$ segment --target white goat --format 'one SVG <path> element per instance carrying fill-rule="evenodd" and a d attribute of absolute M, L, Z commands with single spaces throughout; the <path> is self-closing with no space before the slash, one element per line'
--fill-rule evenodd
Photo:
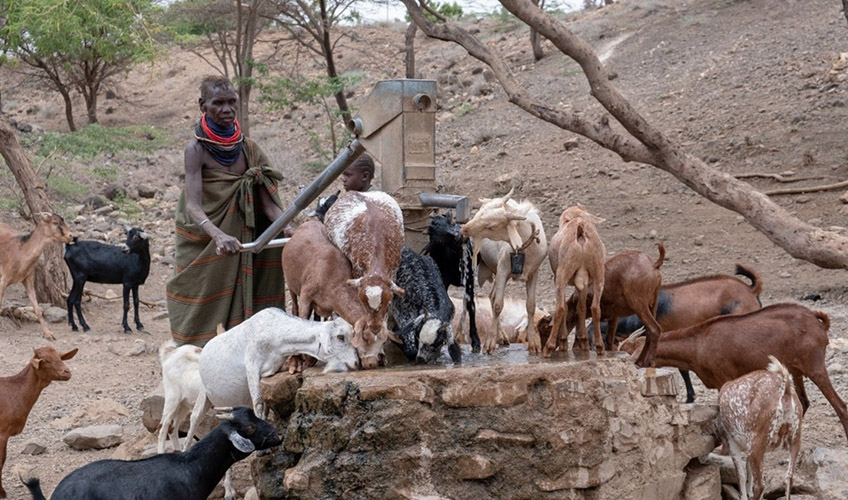
<path fill-rule="evenodd" d="M 538 281 L 538 268 L 547 256 L 547 240 L 538 211 L 529 201 L 517 202 L 510 199 L 512 190 L 505 197 L 492 199 L 480 199 L 483 204 L 472 219 L 461 227 L 461 233 L 473 240 L 475 263 L 478 252 L 482 259 L 479 266 L 478 279 L 481 285 L 491 279 L 495 280 L 489 295 L 493 311 L 493 331 L 497 333 L 483 341 L 483 351 L 489 354 L 493 352 L 497 341 L 504 337 L 498 318 L 502 313 L 504 301 L 504 292 L 508 278 L 526 282 L 526 309 L 528 317 L 534 316 L 536 306 L 536 288 Z M 533 322 L 529 322 L 527 329 L 527 350 L 532 353 L 539 353 L 541 349 L 540 337 Z M 511 253 L 524 254 L 523 268 L 520 274 L 512 274 Z"/>
<path fill-rule="evenodd" d="M 503 308 L 499 320 L 503 334 L 510 343 L 516 342 L 521 343 L 526 342 L 527 328 L 529 323 L 524 300 L 505 295 Z M 475 297 L 475 308 L 478 319 L 478 331 L 481 337 L 495 334 L 491 330 L 492 313 L 490 301 L 485 298 Z M 465 344 L 470 344 L 467 323 L 458 315 L 454 315 L 452 326 L 459 342 Z M 545 309 L 536 308 L 534 319 L 534 325 L 539 332 L 542 320 L 547 320 L 550 326 L 551 316 Z M 463 307 L 465 299 L 450 297 L 457 310 Z"/>
<path fill-rule="evenodd" d="M 164 401 L 157 449 L 158 453 L 164 453 L 169 427 L 173 426 L 170 436 L 175 452 L 180 450 L 178 433 L 183 421 L 189 416 L 202 388 L 199 370 L 200 347 L 186 344 L 178 347 L 173 340 L 168 340 L 160 346 L 160 359 L 162 367 L 162 371 L 164 394 Z M 187 435 L 183 451 L 187 450 L 192 442 L 193 435 Z"/>
<path fill-rule="evenodd" d="M 344 371 L 355 368 L 358 362 L 357 353 L 352 344 L 353 332 L 351 325 L 341 318 L 326 322 L 316 322 L 293 316 L 278 308 L 265 308 L 243 322 L 211 339 L 202 349 L 199 359 L 199 371 L 202 387 L 191 414 L 189 436 L 194 435 L 201 416 L 212 407 L 232 407 L 251 404 L 256 415 L 263 419 L 267 418 L 265 405 L 260 396 L 260 378 L 271 376 L 279 371 L 288 357 L 295 355 L 308 355 L 326 363 L 324 371 Z M 231 472 L 227 471 L 225 478 L 225 499 L 235 499 L 235 491 L 232 485 Z"/>
<path fill-rule="evenodd" d="M 773 356 L 768 356 L 771 361 L 767 370 L 754 371 L 725 384 L 721 388 L 718 401 L 720 411 L 716 424 L 717 435 L 728 444 L 738 476 L 742 500 L 761 500 L 764 490 L 762 475 L 763 459 L 766 451 L 780 448 L 789 449 L 790 454 L 785 482 L 785 498 L 789 500 L 794 471 L 800 449 L 803 412 L 802 405 L 793 387 L 793 380 L 788 370 Z"/>

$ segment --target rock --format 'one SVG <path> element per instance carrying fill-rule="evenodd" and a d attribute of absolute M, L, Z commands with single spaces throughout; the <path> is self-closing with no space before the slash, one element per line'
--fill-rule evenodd
<path fill-rule="evenodd" d="M 109 398 L 92 401 L 76 412 L 74 416 L 80 421 L 81 420 L 99 423 L 114 421 L 121 418 L 126 418 L 130 416 L 129 410 L 123 405 Z"/>
<path fill-rule="evenodd" d="M 786 271 L 782 271 L 778 273 L 778 276 L 782 278 L 791 278 L 792 276 L 792 274 Z"/>
<path fill-rule="evenodd" d="M 457 478 L 463 480 L 477 480 L 490 478 L 497 472 L 491 460 L 478 454 L 470 456 L 463 456 L 458 459 L 455 468 L 457 472 Z"/>
<path fill-rule="evenodd" d="M 20 454 L 27 455 L 32 455 L 34 456 L 42 454 L 47 450 L 46 446 L 36 442 L 28 442 L 24 447 Z"/>
<path fill-rule="evenodd" d="M 839 197 L 839 200 L 844 204 L 848 204 L 848 192 L 847 190 L 844 194 Z"/>
<path fill-rule="evenodd" d="M 674 371 L 642 373 L 650 382 L 640 382 L 632 362 L 626 356 L 614 355 L 577 360 L 571 355 L 531 364 L 516 362 L 512 355 L 528 356 L 522 345 L 498 350 L 481 365 L 405 367 L 338 374 L 305 375 L 294 399 L 294 412 L 286 419 L 284 444 L 266 455 L 255 457 L 251 470 L 262 499 L 303 498 L 341 498 L 356 490 L 356 498 L 579 498 L 591 496 L 595 500 L 627 498 L 682 499 L 688 466 L 694 458 L 708 453 L 716 444 L 701 428 L 717 413 L 698 405 L 679 405 L 675 396 L 642 397 L 643 384 L 654 385 L 653 393 L 675 393 L 673 384 L 659 381 Z M 278 397 L 267 388 L 262 393 L 269 407 L 290 403 L 295 379 L 277 376 Z"/>
<path fill-rule="evenodd" d="M 45 320 L 49 323 L 58 323 L 63 322 L 67 320 L 67 310 L 51 305 L 43 310 L 43 315 Z"/>
<path fill-rule="evenodd" d="M 474 145 L 470 150 L 470 154 L 475 155 L 476 155 L 479 149 L 477 145 Z"/>
<path fill-rule="evenodd" d="M 576 149 L 579 145 L 579 141 L 575 138 L 564 141 L 563 146 L 566 151 L 570 151 Z"/>
<path fill-rule="evenodd" d="M 157 192 L 156 188 L 146 185 L 137 186 L 138 197 L 146 199 L 150 199 L 155 197 Z"/>
<path fill-rule="evenodd" d="M 845 480 L 845 471 L 848 470 L 848 449 L 843 449 L 816 448 L 811 458 L 812 463 L 817 467 L 815 474 L 815 478 L 820 494 L 819 498 L 836 499 L 841 499 L 848 498 L 848 481 Z"/>
<path fill-rule="evenodd" d="M 115 183 L 110 183 L 104 189 L 102 194 L 109 200 L 113 201 L 117 198 L 122 197 L 126 197 L 127 193 L 125 188 Z"/>
<path fill-rule="evenodd" d="M 110 205 L 104 205 L 106 206 L 101 206 L 101 207 L 94 210 L 95 215 L 105 215 L 110 213 L 114 211 L 114 207 Z"/>
<path fill-rule="evenodd" d="M 811 199 L 811 197 L 806 195 L 802 195 L 795 199 L 796 204 L 803 204 L 808 203 Z"/>
<path fill-rule="evenodd" d="M 169 314 L 168 311 L 163 311 L 153 316 L 153 321 L 157 321 L 169 318 Z"/>
<path fill-rule="evenodd" d="M 643 368 L 636 371 L 641 385 L 641 394 L 644 396 L 676 396 L 678 393 L 675 375 L 676 370 L 668 368 Z"/>
<path fill-rule="evenodd" d="M 126 440 L 120 445 L 116 449 L 112 454 L 110 458 L 116 460 L 135 460 L 142 458 L 145 449 L 151 446 L 156 446 L 157 442 L 157 434 L 145 433 L 142 430 L 142 433 Z"/>
<path fill-rule="evenodd" d="M 83 200 L 83 204 L 93 210 L 99 209 L 107 205 L 108 201 L 105 197 L 97 194 L 89 196 Z"/>
<path fill-rule="evenodd" d="M 721 499 L 721 480 L 719 472 L 719 467 L 715 465 L 699 465 L 696 460 L 696 465 L 690 465 L 687 469 L 688 473 L 683 486 L 683 500 L 717 500 Z"/>
<path fill-rule="evenodd" d="M 104 294 L 104 298 L 108 300 L 115 299 L 119 297 L 117 293 L 112 289 L 110 288 L 109 290 L 108 288 Z"/>
<path fill-rule="evenodd" d="M 693 245 L 698 246 L 703 246 L 705 236 L 703 235 L 697 235 L 693 241 Z"/>
<path fill-rule="evenodd" d="M 63 441 L 71 447 L 78 450 L 99 449 L 105 449 L 119 445 L 122 441 L 123 431 L 121 425 L 96 425 L 87 427 L 79 428 L 73 430 L 64 436 Z"/>
<path fill-rule="evenodd" d="M 127 356 L 132 357 L 143 355 L 147 353 L 147 346 L 145 342 L 140 339 L 135 339 L 134 343 L 126 353 Z"/>

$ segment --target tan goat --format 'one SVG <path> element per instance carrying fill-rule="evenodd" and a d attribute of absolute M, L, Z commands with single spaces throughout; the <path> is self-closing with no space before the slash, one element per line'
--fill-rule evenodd
<path fill-rule="evenodd" d="M 508 279 L 526 282 L 526 309 L 528 317 L 532 317 L 536 309 L 536 291 L 539 267 L 547 254 L 547 239 L 538 213 L 533 204 L 526 200 L 520 203 L 510 199 L 512 190 L 505 197 L 492 199 L 481 199 L 483 204 L 473 218 L 461 228 L 462 235 L 472 238 L 474 249 L 474 262 L 478 255 L 483 259 L 479 262 L 478 279 L 481 284 L 493 279 L 494 283 L 489 295 L 493 311 L 493 329 L 495 336 L 491 336 L 484 341 L 483 351 L 491 355 L 499 339 L 504 338 L 499 319 L 503 308 L 505 287 Z M 541 340 L 533 322 L 529 322 L 527 330 L 527 347 L 529 352 L 536 353 L 541 352 Z M 525 254 L 522 272 L 517 274 L 512 273 L 510 254 L 514 252 Z"/>
<path fill-rule="evenodd" d="M 769 356 L 770 361 L 767 370 L 754 371 L 723 385 L 718 398 L 719 414 L 716 423 L 717 434 L 728 446 L 737 472 L 742 500 L 761 500 L 764 490 L 762 468 L 765 452 L 779 448 L 788 449 L 790 453 L 785 481 L 785 498 L 789 500 L 794 472 L 800 450 L 803 413 L 801 402 L 793 389 L 793 381 L 788 369 L 773 356 Z"/>
<path fill-rule="evenodd" d="M 600 321 L 601 314 L 600 305 L 604 289 L 604 262 L 606 255 L 606 249 L 594 225 L 603 221 L 580 206 L 575 206 L 567 209 L 561 214 L 558 231 L 552 237 L 549 252 L 549 257 L 556 284 L 556 306 L 552 331 L 557 333 L 550 335 L 543 350 L 543 356 L 547 357 L 555 350 L 567 351 L 567 332 L 562 327 L 567 315 L 566 289 L 568 285 L 574 285 L 578 297 L 577 306 L 578 319 L 575 340 L 575 348 L 588 352 L 589 346 L 585 323 L 587 298 L 591 282 L 594 292 L 591 305 L 591 315 L 594 329 L 596 353 L 600 354 L 604 352 L 603 340 L 601 336 Z"/>
<path fill-rule="evenodd" d="M 70 230 L 61 216 L 49 213 L 41 213 L 35 230 L 28 234 L 19 234 L 6 224 L 0 223 L 0 272 L 2 276 L 0 280 L 0 309 L 7 286 L 18 283 L 23 283 L 32 306 L 40 324 L 44 338 L 51 340 L 55 340 L 44 319 L 35 294 L 34 273 L 36 264 L 43 252 L 45 246 L 52 241 L 64 243 L 69 243 L 73 240 Z"/>
<path fill-rule="evenodd" d="M 525 301 L 513 297 L 505 296 L 503 309 L 499 319 L 502 331 L 509 344 L 513 342 L 522 343 L 526 342 L 527 328 L 529 323 L 525 308 Z M 475 309 L 478 320 L 478 334 L 485 338 L 490 335 L 494 336 L 495 332 L 490 330 L 492 319 L 492 311 L 490 303 L 486 298 L 475 297 Z M 543 338 L 547 338 L 545 330 L 550 328 L 551 322 L 551 315 L 543 309 L 537 308 L 535 312 L 533 322 L 536 329 Z M 467 321 L 463 320 L 459 314 L 455 314 L 452 323 L 458 342 L 462 344 L 470 344 Z M 457 310 L 462 309 L 464 300 L 460 298 L 450 297 Z"/>

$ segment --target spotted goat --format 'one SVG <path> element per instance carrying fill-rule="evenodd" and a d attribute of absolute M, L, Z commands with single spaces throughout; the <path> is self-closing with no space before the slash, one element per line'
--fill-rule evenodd
<path fill-rule="evenodd" d="M 353 339 L 363 368 L 372 368 L 378 365 L 380 355 L 388 335 L 384 327 L 389 305 L 394 295 L 403 295 L 404 290 L 394 282 L 395 274 L 400 264 L 403 241 L 403 219 L 399 204 L 389 195 L 382 192 L 349 192 L 341 193 L 327 212 L 325 222 L 328 237 L 350 261 L 354 277 L 350 282 L 358 291 L 358 298 L 367 307 L 369 314 L 366 328 Z"/>

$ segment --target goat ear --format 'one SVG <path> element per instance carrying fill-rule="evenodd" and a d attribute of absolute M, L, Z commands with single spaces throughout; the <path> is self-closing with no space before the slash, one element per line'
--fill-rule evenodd
<path fill-rule="evenodd" d="M 588 219 L 594 224 L 599 224 L 605 222 L 606 219 L 596 216 L 587 212 Z"/>
<path fill-rule="evenodd" d="M 30 363 L 35 370 L 39 369 L 41 361 L 43 361 L 39 358 L 32 358 L 30 361 Z"/>
<path fill-rule="evenodd" d="M 362 278 L 357 278 L 355 279 L 350 279 L 346 282 L 355 288 L 359 288 L 361 284 Z"/>
<path fill-rule="evenodd" d="M 60 359 L 64 360 L 68 360 L 72 358 L 77 354 L 79 348 L 75 348 L 71 350 L 66 352 L 65 353 L 60 355 Z"/>
<path fill-rule="evenodd" d="M 523 215 L 509 211 L 507 211 L 506 216 L 508 221 L 523 221 L 527 219 L 527 217 Z"/>
<path fill-rule="evenodd" d="M 399 296 L 403 296 L 405 294 L 405 290 L 401 288 L 395 283 L 392 280 L 391 285 L 391 292 Z"/>
<path fill-rule="evenodd" d="M 49 222 L 52 218 L 52 214 L 49 212 L 40 212 L 38 215 L 39 220 L 43 222 Z"/>
<path fill-rule="evenodd" d="M 401 339 L 393 332 L 389 331 L 388 334 L 388 339 L 394 343 L 402 345 L 403 343 Z"/>
<path fill-rule="evenodd" d="M 255 451 L 255 447 L 253 443 L 249 440 L 240 435 L 239 433 L 234 430 L 231 430 L 228 435 L 229 439 L 235 448 L 239 451 L 243 453 L 251 453 Z"/>
<path fill-rule="evenodd" d="M 142 231 L 138 233 L 138 236 L 144 240 L 148 239 L 149 237 L 149 236 L 146 232 Z"/>
<path fill-rule="evenodd" d="M 478 198 L 479 202 L 483 204 L 490 202 L 493 199 L 491 198 Z"/>

